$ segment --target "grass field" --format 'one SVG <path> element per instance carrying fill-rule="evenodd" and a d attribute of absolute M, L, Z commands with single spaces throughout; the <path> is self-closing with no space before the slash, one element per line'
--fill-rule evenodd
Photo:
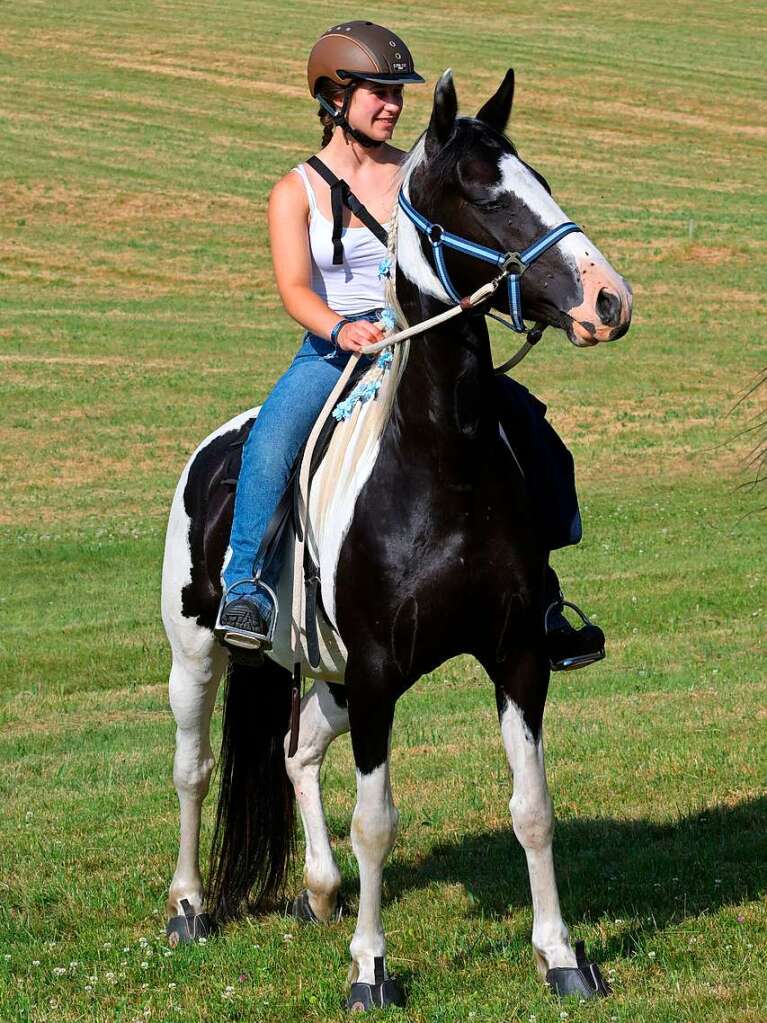
<path fill-rule="evenodd" d="M 615 997 L 599 1005 L 557 1004 L 537 981 L 529 944 L 531 914 L 524 859 L 507 817 L 510 787 L 488 682 L 469 659 L 448 664 L 402 699 L 395 728 L 392 770 L 402 829 L 386 875 L 384 914 L 392 967 L 408 987 L 409 1007 L 390 1018 L 420 1021 L 764 1021 L 767 1017 L 765 626 L 764 494 L 742 488 L 754 397 L 732 409 L 765 364 L 763 275 L 767 244 L 763 156 L 767 107 L 763 10 L 743 0 L 690 2 L 446 3 L 427 8 L 395 1 L 359 11 L 402 32 L 429 82 L 452 65 L 464 111 L 474 112 L 513 63 L 519 79 L 512 133 L 524 157 L 547 174 L 560 201 L 635 286 L 635 323 L 623 342 L 582 353 L 552 333 L 519 375 L 540 395 L 576 455 L 587 536 L 581 545 L 555 557 L 570 596 L 594 610 L 611 639 L 605 664 L 554 680 L 547 715 L 548 774 L 559 822 L 555 844 L 564 917 L 612 979 Z M 297 343 L 297 331 L 278 305 L 269 267 L 264 212 L 270 183 L 316 148 L 320 131 L 302 77 L 309 42 L 344 12 L 325 3 L 188 0 L 46 3 L 3 4 L 0 32 L 0 573 L 0 798 L 0 1021 L 296 1021 L 338 1019 L 353 921 L 308 930 L 277 914 L 233 925 L 221 939 L 170 953 L 163 941 L 164 901 L 176 854 L 176 799 L 170 776 L 174 726 L 166 706 L 168 658 L 157 610 L 163 528 L 175 480 L 191 447 L 221 420 L 263 398 Z M 347 738 L 332 748 L 325 771 L 326 811 L 352 906 L 357 870 L 349 842 L 354 776 Z M 428 120 L 429 86 L 410 90 L 398 137 L 408 147 Z"/>

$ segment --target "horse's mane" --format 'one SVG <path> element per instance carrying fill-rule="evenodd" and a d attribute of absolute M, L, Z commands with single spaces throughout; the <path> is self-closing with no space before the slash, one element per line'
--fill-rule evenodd
<path fill-rule="evenodd" d="M 349 496 L 357 493 L 370 472 L 377 456 L 381 438 L 393 412 L 397 391 L 407 363 L 410 342 L 406 340 L 392 347 L 392 360 L 389 368 L 382 368 L 378 356 L 355 385 L 355 390 L 365 391 L 366 386 L 380 384 L 374 398 L 357 402 L 335 430 L 312 492 L 312 516 L 314 537 L 323 536 L 322 547 L 331 564 L 337 556 L 353 505 L 349 503 Z M 390 219 L 388 250 L 391 268 L 385 291 L 386 306 L 393 311 L 397 330 L 407 326 L 407 321 L 396 297 L 397 239 L 398 207 L 396 201 Z M 398 188 L 405 185 L 425 154 L 421 137 L 409 153 L 399 173 Z M 333 593 L 332 587 L 327 590 L 323 581 L 323 599 L 332 616 Z"/>

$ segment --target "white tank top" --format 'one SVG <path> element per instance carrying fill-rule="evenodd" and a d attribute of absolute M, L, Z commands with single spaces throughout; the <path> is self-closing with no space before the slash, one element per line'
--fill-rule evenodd
<path fill-rule="evenodd" d="M 301 178 L 307 193 L 310 208 L 309 227 L 309 239 L 312 262 L 311 288 L 330 308 L 343 316 L 355 314 L 384 305 L 384 290 L 385 280 L 378 275 L 379 265 L 386 256 L 386 248 L 367 227 L 342 227 L 343 260 L 340 265 L 333 265 L 332 222 L 320 212 L 315 194 L 304 166 L 300 165 L 293 169 Z"/>

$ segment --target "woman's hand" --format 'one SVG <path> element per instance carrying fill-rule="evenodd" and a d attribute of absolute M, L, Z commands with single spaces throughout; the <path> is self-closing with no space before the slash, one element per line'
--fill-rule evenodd
<path fill-rule="evenodd" d="M 385 336 L 380 327 L 366 320 L 359 320 L 347 323 L 339 330 L 337 337 L 337 344 L 340 349 L 350 352 L 358 352 L 365 346 L 378 342 Z"/>

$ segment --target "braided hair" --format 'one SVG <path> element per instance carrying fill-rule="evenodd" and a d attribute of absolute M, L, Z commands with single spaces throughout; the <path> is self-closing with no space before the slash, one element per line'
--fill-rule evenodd
<path fill-rule="evenodd" d="M 344 98 L 349 87 L 336 84 L 330 78 L 324 77 L 318 83 L 317 93 L 333 106 L 335 99 Z M 320 106 L 317 112 L 323 131 L 321 149 L 328 145 L 332 137 L 335 123 L 330 113 Z"/>

